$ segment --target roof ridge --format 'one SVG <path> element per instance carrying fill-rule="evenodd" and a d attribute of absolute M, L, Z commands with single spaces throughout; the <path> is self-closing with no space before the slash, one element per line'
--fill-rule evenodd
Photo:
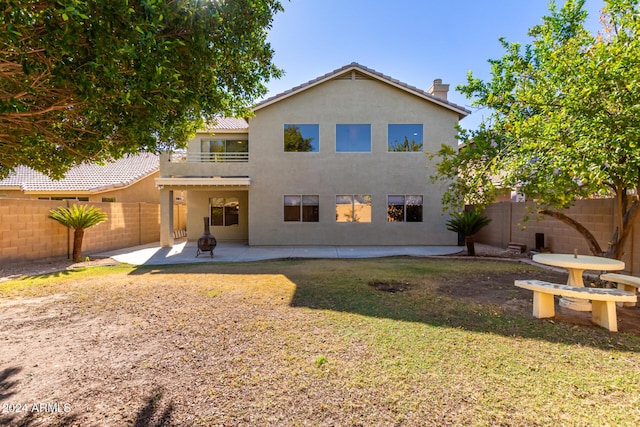
<path fill-rule="evenodd" d="M 463 107 L 445 99 L 436 96 L 424 90 L 406 83 L 361 64 L 357 62 L 351 62 L 349 65 L 345 65 L 325 74 L 270 97 L 254 105 L 254 110 L 258 109 L 276 102 L 281 98 L 285 98 L 303 90 L 330 79 L 338 76 L 342 73 L 351 69 L 358 69 L 364 72 L 377 77 L 382 80 L 424 97 L 447 108 L 455 110 L 464 118 L 472 112 Z"/>

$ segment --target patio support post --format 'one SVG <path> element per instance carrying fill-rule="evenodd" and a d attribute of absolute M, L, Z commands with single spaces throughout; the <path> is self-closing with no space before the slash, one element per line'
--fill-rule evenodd
<path fill-rule="evenodd" d="M 173 231 L 173 211 L 174 207 L 173 190 L 161 189 L 160 192 L 160 243 L 161 247 L 173 247 L 174 242 Z"/>

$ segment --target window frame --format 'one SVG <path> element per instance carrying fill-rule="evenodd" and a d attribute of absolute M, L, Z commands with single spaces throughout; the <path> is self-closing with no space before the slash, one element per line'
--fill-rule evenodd
<path fill-rule="evenodd" d="M 364 123 L 337 123 L 335 126 L 335 153 L 372 153 L 372 125 Z M 339 145 L 345 144 L 345 143 L 350 145 L 346 148 L 352 148 L 351 146 L 354 142 L 357 144 L 360 142 L 356 140 L 351 140 L 343 141 L 339 139 L 344 132 L 350 133 L 349 129 L 342 131 L 342 127 L 348 127 L 346 126 L 357 127 L 353 129 L 358 133 L 362 128 L 366 132 L 365 136 L 368 137 L 368 150 L 350 150 L 339 149 Z"/>
<path fill-rule="evenodd" d="M 240 201 L 238 197 L 215 197 L 209 199 L 209 208 L 210 218 L 209 220 L 210 226 L 217 227 L 239 227 L 240 223 Z M 219 215 L 214 215 L 214 209 L 220 210 L 221 214 Z M 222 218 L 222 223 L 216 223 L 216 218 Z M 222 205 L 217 203 L 222 199 Z"/>
<path fill-rule="evenodd" d="M 283 222 L 290 223 L 316 223 L 320 222 L 320 215 L 319 211 L 320 199 L 319 195 L 288 194 L 283 196 Z M 297 197 L 298 201 L 296 204 L 287 204 L 287 197 L 290 201 Z M 296 219 L 288 219 L 287 212 L 294 213 L 297 211 L 297 215 L 289 216 L 289 218 L 298 218 Z M 299 209 L 287 209 L 287 207 L 296 207 Z"/>
<path fill-rule="evenodd" d="M 424 195 L 414 194 L 392 194 L 387 196 L 387 223 L 420 223 L 424 222 Z M 415 214 L 409 215 L 409 211 L 415 206 L 419 206 L 419 220 L 413 219 L 418 217 Z M 392 212 L 392 205 L 396 210 L 399 205 L 402 213 L 401 220 L 397 212 Z M 391 203 L 393 198 L 402 198 L 402 206 L 398 203 Z M 411 203 L 412 199 L 417 201 L 419 198 L 419 203 Z"/>
<path fill-rule="evenodd" d="M 416 123 L 389 123 L 387 126 L 387 152 L 392 153 L 424 153 L 424 124 Z M 400 127 L 405 126 L 419 127 L 420 141 L 420 150 L 415 150 L 399 151 L 391 148 L 391 137 L 392 133 L 396 135 L 396 131 L 392 132 L 392 127 Z M 406 137 L 408 135 L 403 135 Z"/>
<path fill-rule="evenodd" d="M 340 194 L 335 196 L 335 209 L 336 223 L 358 223 L 369 224 L 373 222 L 372 214 L 373 212 L 373 205 L 372 200 L 373 198 L 371 194 Z M 340 220 L 340 214 L 338 206 L 341 205 L 350 205 L 351 207 L 351 214 L 349 220 Z M 368 206 L 368 221 L 358 220 L 357 211 L 356 206 L 360 205 Z M 348 197 L 350 203 L 338 203 L 339 198 L 343 198 L 344 201 Z M 368 203 L 362 203 L 357 199 L 368 199 Z M 341 214 L 346 216 L 346 213 Z"/>
<path fill-rule="evenodd" d="M 283 152 L 288 153 L 316 153 L 320 152 L 320 125 L 312 123 L 284 123 L 283 128 Z M 311 144 L 314 149 L 307 151 L 292 151 L 286 149 L 286 143 L 284 140 L 286 130 L 290 127 L 294 127 L 294 126 L 299 128 L 303 126 L 306 128 L 310 127 L 314 127 L 315 129 L 314 135 L 316 139 L 315 145 L 312 140 Z M 306 136 L 301 130 L 301 135 L 303 138 Z"/>

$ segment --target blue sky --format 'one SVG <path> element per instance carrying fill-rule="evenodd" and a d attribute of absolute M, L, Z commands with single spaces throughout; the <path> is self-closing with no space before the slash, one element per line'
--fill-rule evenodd
<path fill-rule="evenodd" d="M 504 52 L 498 39 L 504 37 L 511 42 L 529 42 L 527 34 L 529 28 L 541 22 L 541 18 L 548 13 L 548 0 L 397 0 L 391 2 L 375 0 L 281 0 L 286 12 L 276 15 L 269 39 L 275 51 L 274 63 L 285 71 L 284 78 L 268 82 L 269 96 L 277 94 L 348 64 L 356 62 L 426 91 L 437 77 L 450 85 L 449 100 L 470 109 L 470 101 L 455 91 L 455 86 L 465 83 L 468 70 L 484 80 L 490 77 L 488 59 L 501 58 Z M 599 12 L 604 5 L 604 0 L 586 0 L 585 7 L 589 13 L 588 28 L 598 29 Z M 475 128 L 487 111 L 478 110 L 461 122 L 462 127 Z"/>

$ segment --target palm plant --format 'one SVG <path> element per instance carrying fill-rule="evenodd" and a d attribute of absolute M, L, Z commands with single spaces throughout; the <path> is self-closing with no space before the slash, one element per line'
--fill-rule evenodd
<path fill-rule="evenodd" d="M 74 205 L 69 208 L 66 208 L 61 206 L 50 211 L 49 218 L 53 219 L 66 227 L 74 230 L 73 257 L 73 262 L 78 262 L 82 261 L 82 243 L 85 229 L 92 227 L 107 220 L 107 215 L 98 208 L 86 205 Z"/>
<path fill-rule="evenodd" d="M 474 210 L 470 210 L 456 213 L 452 219 L 447 222 L 447 229 L 454 232 L 464 235 L 468 254 L 470 256 L 475 256 L 475 234 L 491 222 L 491 219 L 481 214 Z"/>

